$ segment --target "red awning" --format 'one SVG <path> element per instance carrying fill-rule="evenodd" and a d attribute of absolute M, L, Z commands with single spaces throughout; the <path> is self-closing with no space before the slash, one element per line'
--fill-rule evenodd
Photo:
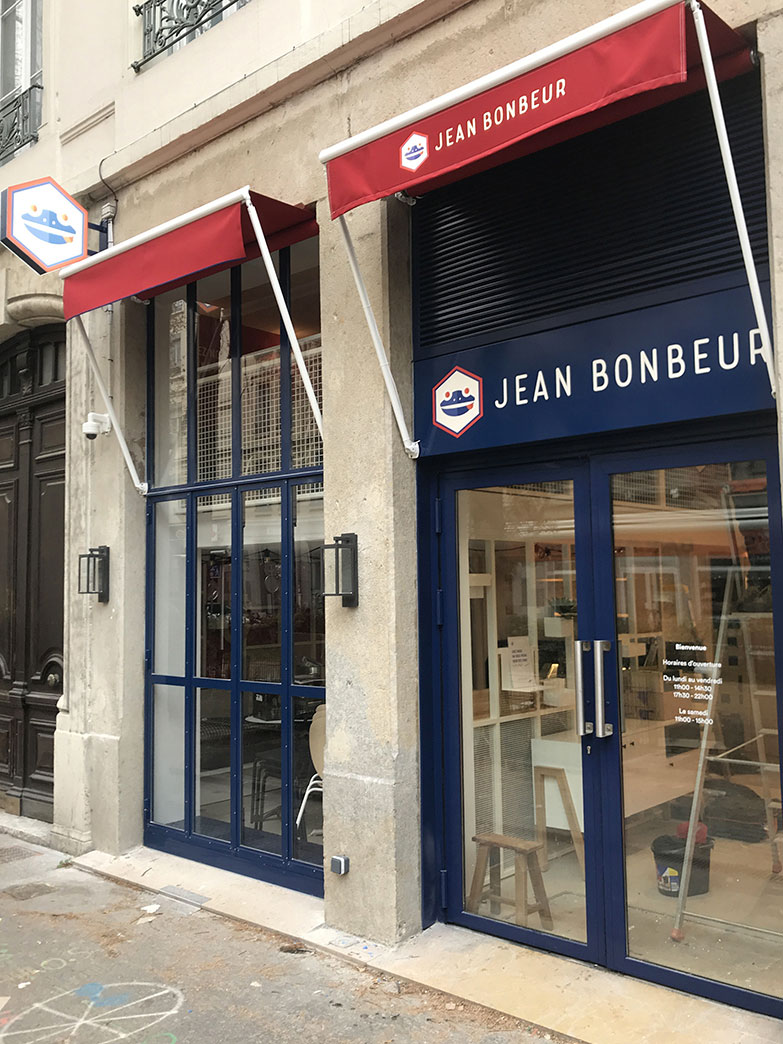
<path fill-rule="evenodd" d="M 404 190 L 420 192 L 632 114 L 705 85 L 694 27 L 685 3 L 674 0 L 646 0 L 635 7 L 588 30 L 345 141 L 320 153 L 327 168 L 330 206 L 333 219 L 362 204 Z M 725 78 L 750 70 L 753 61 L 746 41 L 707 9 L 703 8 L 718 77 Z"/>
<path fill-rule="evenodd" d="M 151 297 L 164 291 L 258 256 L 259 250 L 244 199 L 236 192 L 227 198 L 224 206 L 204 215 L 202 208 L 91 257 L 85 261 L 61 270 L 64 281 L 64 314 L 66 319 L 130 296 Z M 291 205 L 251 191 L 250 197 L 255 207 L 270 250 L 280 249 L 316 235 L 318 230 L 312 208 Z"/>

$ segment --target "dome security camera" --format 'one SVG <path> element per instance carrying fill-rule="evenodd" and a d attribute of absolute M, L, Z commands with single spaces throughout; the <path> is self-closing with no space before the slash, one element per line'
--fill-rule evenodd
<path fill-rule="evenodd" d="M 99 434 L 107 435 L 111 430 L 111 423 L 108 414 L 102 414 L 90 412 L 86 420 L 82 426 L 82 432 L 88 440 L 95 440 Z"/>

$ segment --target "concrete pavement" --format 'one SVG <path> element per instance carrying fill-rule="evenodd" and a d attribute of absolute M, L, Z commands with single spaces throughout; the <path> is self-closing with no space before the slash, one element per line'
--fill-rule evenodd
<path fill-rule="evenodd" d="M 213 1044 L 259 1042 L 308 1044 L 327 1040 L 379 1044 L 462 1042 L 469 1044 L 535 1044 L 573 1040 L 520 1022 L 511 1017 L 325 954 L 280 935 L 204 910 L 192 896 L 188 902 L 85 873 L 58 853 L 0 833 L 0 1043 L 5 1044 L 108 1044 L 128 1038 L 136 1044 Z"/>

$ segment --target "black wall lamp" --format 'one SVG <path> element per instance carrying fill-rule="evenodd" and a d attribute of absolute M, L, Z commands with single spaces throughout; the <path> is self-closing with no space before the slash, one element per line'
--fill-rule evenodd
<path fill-rule="evenodd" d="M 325 596 L 341 596 L 343 607 L 358 607 L 358 561 L 357 536 L 354 532 L 333 537 L 335 543 L 323 546 L 323 590 Z"/>
<path fill-rule="evenodd" d="M 88 553 L 79 555 L 79 571 L 78 590 L 80 594 L 97 594 L 99 603 L 107 603 L 109 599 L 109 578 L 110 548 L 105 545 L 101 545 L 96 548 L 90 548 Z"/>

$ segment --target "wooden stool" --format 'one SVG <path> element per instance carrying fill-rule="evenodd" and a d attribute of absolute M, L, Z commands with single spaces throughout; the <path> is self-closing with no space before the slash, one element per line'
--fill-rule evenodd
<path fill-rule="evenodd" d="M 514 838 L 498 834 L 482 834 L 474 836 L 472 840 L 477 844 L 476 864 L 466 907 L 468 912 L 476 913 L 481 902 L 487 865 L 492 850 L 497 849 L 499 854 L 504 850 L 513 851 L 515 860 L 515 894 L 516 922 L 526 927 L 529 914 L 539 912 L 542 928 L 552 931 L 553 926 L 551 912 L 538 859 L 538 852 L 544 846 L 539 842 Z M 498 863 L 496 874 L 491 875 L 490 899 L 499 902 L 507 902 L 500 897 L 500 868 Z M 528 873 L 531 881 L 536 902 L 531 905 L 528 901 Z"/>
<path fill-rule="evenodd" d="M 548 864 L 546 810 L 546 778 L 554 780 L 557 785 L 577 858 L 583 877 L 585 876 L 584 840 L 565 771 L 562 767 L 552 767 L 539 765 L 534 767 L 534 784 L 537 837 L 543 848 L 541 863 L 542 870 L 547 870 Z"/>

